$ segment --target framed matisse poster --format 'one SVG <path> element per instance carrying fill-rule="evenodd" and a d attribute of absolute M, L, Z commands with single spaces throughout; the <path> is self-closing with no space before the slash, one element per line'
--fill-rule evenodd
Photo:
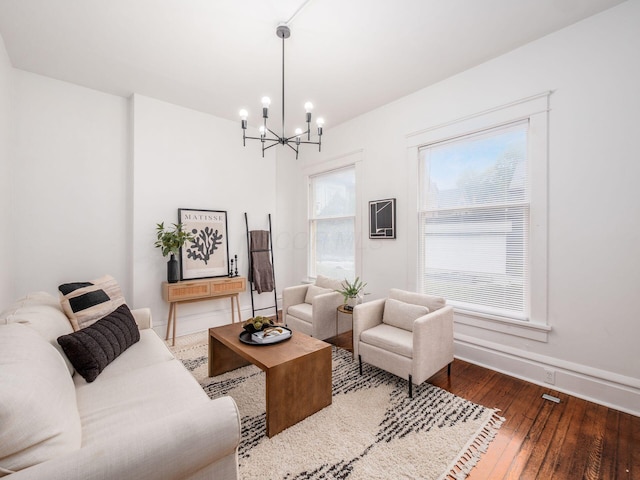
<path fill-rule="evenodd" d="M 180 250 L 181 280 L 215 277 L 229 276 L 228 264 L 227 211 L 188 209 L 178 209 L 179 222 L 183 225 L 184 232 L 190 232 L 194 237 L 193 241 L 187 241 Z"/>
<path fill-rule="evenodd" d="M 396 198 L 373 201 L 369 201 L 369 219 L 370 227 L 369 238 L 374 239 L 396 239 L 396 228 L 395 209 Z"/>

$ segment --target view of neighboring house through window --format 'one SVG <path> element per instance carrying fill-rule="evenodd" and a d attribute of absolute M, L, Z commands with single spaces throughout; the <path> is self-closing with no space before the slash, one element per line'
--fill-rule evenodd
<path fill-rule="evenodd" d="M 423 292 L 445 297 L 450 305 L 460 309 L 528 321 L 530 299 L 528 270 L 529 218 L 530 211 L 527 154 L 528 120 L 511 124 L 424 146 L 420 150 L 419 263 L 419 282 Z"/>
<path fill-rule="evenodd" d="M 310 236 L 309 259 L 309 276 L 314 277 L 322 275 L 338 279 L 348 279 L 353 280 L 355 276 L 355 215 L 356 211 L 355 178 L 355 166 L 349 166 L 309 177 L 309 232 Z"/>

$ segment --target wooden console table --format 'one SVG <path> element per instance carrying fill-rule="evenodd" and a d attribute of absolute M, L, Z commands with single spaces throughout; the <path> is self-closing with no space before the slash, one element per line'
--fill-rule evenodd
<path fill-rule="evenodd" d="M 235 323 L 235 310 L 237 307 L 238 317 L 238 321 L 241 321 L 241 317 L 238 294 L 246 290 L 246 277 L 220 277 L 203 279 L 182 281 L 175 283 L 162 282 L 162 291 L 163 299 L 170 304 L 167 325 L 166 340 L 168 340 L 171 326 L 173 326 L 173 335 L 172 345 L 175 345 L 176 328 L 177 318 L 177 304 L 182 303 L 187 303 L 205 300 L 213 300 L 225 298 L 231 298 L 232 323 Z"/>

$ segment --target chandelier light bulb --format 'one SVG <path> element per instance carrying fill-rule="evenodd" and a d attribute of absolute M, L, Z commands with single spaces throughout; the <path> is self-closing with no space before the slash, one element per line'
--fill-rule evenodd
<path fill-rule="evenodd" d="M 300 136 L 302 133 L 302 129 L 300 128 L 296 128 L 295 130 L 295 134 L 296 136 Z"/>
<path fill-rule="evenodd" d="M 242 109 L 239 111 L 239 115 L 241 119 L 246 121 L 248 117 L 248 113 L 246 109 Z"/>
<path fill-rule="evenodd" d="M 318 128 L 322 128 L 324 124 L 325 123 L 323 118 L 321 117 L 319 117 L 316 121 L 316 123 Z"/>
<path fill-rule="evenodd" d="M 261 99 L 261 100 L 263 108 L 269 108 L 271 101 L 269 97 L 266 96 Z"/>
<path fill-rule="evenodd" d="M 266 134 L 266 127 L 264 126 L 260 126 L 259 129 L 260 135 L 263 136 Z"/>
<path fill-rule="evenodd" d="M 310 102 L 306 102 L 304 105 L 304 106 L 306 113 L 310 113 L 313 109 L 313 104 Z"/>

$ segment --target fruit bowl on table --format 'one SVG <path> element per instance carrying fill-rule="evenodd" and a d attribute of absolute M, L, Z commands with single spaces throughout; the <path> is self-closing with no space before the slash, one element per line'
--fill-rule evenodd
<path fill-rule="evenodd" d="M 252 334 L 261 331 L 266 328 L 275 326 L 272 320 L 266 317 L 260 316 L 255 317 L 251 318 L 244 322 L 243 325 L 244 330 Z"/>

